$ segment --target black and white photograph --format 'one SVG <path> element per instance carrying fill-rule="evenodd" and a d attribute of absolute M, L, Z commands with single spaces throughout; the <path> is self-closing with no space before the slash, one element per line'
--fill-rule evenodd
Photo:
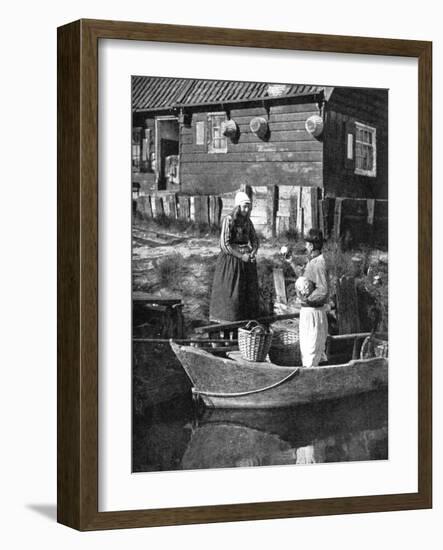
<path fill-rule="evenodd" d="M 132 226 L 133 398 L 132 471 L 144 472 L 382 460 L 388 457 L 388 90 L 289 83 L 251 82 L 132 76 Z"/>

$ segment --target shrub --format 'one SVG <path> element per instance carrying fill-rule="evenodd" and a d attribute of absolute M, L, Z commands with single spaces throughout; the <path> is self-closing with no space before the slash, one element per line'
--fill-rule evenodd
<path fill-rule="evenodd" d="M 273 311 L 273 305 L 275 297 L 273 274 L 273 270 L 277 263 L 273 259 L 267 258 L 261 258 L 257 263 L 257 268 L 259 291 L 259 298 L 260 314 L 267 315 L 271 315 Z"/>
<path fill-rule="evenodd" d="M 389 283 L 388 278 L 388 273 L 386 272 L 374 273 L 373 271 L 369 271 L 361 280 L 365 290 L 369 295 L 374 306 L 378 312 L 378 325 L 377 330 L 383 332 L 387 332 L 388 330 L 389 311 L 388 292 Z"/>
<path fill-rule="evenodd" d="M 330 276 L 337 279 L 344 275 L 350 275 L 354 273 L 354 263 L 352 259 L 356 252 L 347 251 L 343 251 L 340 245 L 337 241 L 330 240 L 326 242 L 323 248 L 323 254 Z"/>
<path fill-rule="evenodd" d="M 181 254 L 177 253 L 173 253 L 160 260 L 157 265 L 158 275 L 158 279 L 163 287 L 174 288 L 180 288 L 183 274 L 184 260 Z"/>
<path fill-rule="evenodd" d="M 377 331 L 388 331 L 388 277 L 387 268 L 383 271 L 382 276 L 375 279 L 374 276 L 378 274 L 378 270 L 373 268 L 368 271 L 371 249 L 367 246 L 363 246 L 356 250 L 343 250 L 340 244 L 335 241 L 328 241 L 323 248 L 323 252 L 329 273 L 330 283 L 330 290 L 331 296 L 335 294 L 336 282 L 341 276 L 357 276 L 357 284 L 360 313 L 360 320 L 367 330 L 371 330 L 373 318 L 379 318 Z M 361 274 L 356 274 L 356 265 L 354 259 L 357 255 L 361 260 Z"/>

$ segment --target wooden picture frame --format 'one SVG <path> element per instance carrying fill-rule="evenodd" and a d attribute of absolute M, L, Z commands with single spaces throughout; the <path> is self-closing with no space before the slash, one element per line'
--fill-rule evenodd
<path fill-rule="evenodd" d="M 342 36 L 322 35 L 95 20 L 80 20 L 58 28 L 58 522 L 80 530 L 92 530 L 264 519 L 428 508 L 432 507 L 432 404 L 431 400 L 432 380 L 431 366 L 432 326 L 432 221 L 431 217 L 432 197 L 431 185 L 432 155 L 432 42 Z M 98 215 L 98 43 L 99 39 L 116 39 L 311 51 L 412 57 L 418 59 L 419 120 L 418 211 L 419 319 L 418 378 L 418 492 L 410 493 L 288 501 L 107 512 L 98 512 Z"/>

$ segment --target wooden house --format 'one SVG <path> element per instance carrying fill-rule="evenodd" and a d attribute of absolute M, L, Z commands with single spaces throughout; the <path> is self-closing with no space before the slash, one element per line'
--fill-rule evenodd
<path fill-rule="evenodd" d="M 193 197 L 190 205 L 181 209 L 191 212 L 194 202 L 194 213 L 202 200 L 211 210 L 210 197 L 222 197 L 224 212 L 232 207 L 233 194 L 242 186 L 249 185 L 254 189 L 254 221 L 262 230 L 276 232 L 293 229 L 300 231 L 319 225 L 326 232 L 335 231 L 338 235 L 344 226 L 354 227 L 361 222 L 370 225 L 377 217 L 387 222 L 388 172 L 388 90 L 314 86 L 310 85 L 180 79 L 134 76 L 132 84 L 133 134 L 133 183 L 141 197 L 149 196 L 151 212 L 160 209 L 159 196 L 169 213 L 173 210 L 167 197 L 173 194 L 179 211 L 180 198 Z"/>

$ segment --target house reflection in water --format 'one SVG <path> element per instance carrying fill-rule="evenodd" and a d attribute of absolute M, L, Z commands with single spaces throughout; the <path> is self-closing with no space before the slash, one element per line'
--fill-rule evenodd
<path fill-rule="evenodd" d="M 152 411 L 148 415 L 134 419 L 134 458 L 133 471 L 186 470 L 297 464 L 306 464 L 355 461 L 384 460 L 388 459 L 388 400 L 386 391 L 377 391 L 338 401 L 333 401 L 287 409 L 261 410 L 207 410 L 197 418 L 189 404 L 183 403 Z"/>
<path fill-rule="evenodd" d="M 374 430 L 368 430 L 353 434 L 351 434 L 347 437 L 341 436 L 335 437 L 331 436 L 324 440 L 314 441 L 311 445 L 296 449 L 296 458 L 294 463 L 303 464 L 354 461 L 379 460 L 387 459 L 387 447 L 388 433 L 387 426 L 382 428 Z"/>

